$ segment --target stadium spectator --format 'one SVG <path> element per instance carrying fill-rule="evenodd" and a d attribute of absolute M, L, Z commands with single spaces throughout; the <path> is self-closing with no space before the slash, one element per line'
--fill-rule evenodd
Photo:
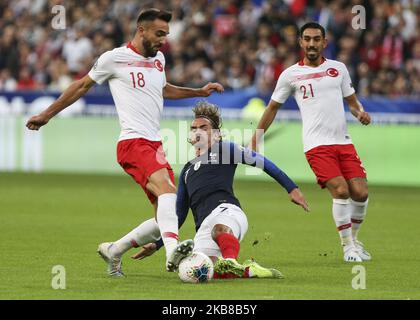
<path fill-rule="evenodd" d="M 0 90 L 7 91 L 15 91 L 17 87 L 17 83 L 15 79 L 12 77 L 10 72 L 9 69 L 2 69 L 0 73 Z"/>
<path fill-rule="evenodd" d="M 22 70 L 26 68 L 37 85 L 19 86 L 21 90 L 46 88 L 61 90 L 51 65 L 56 60 L 65 59 L 71 78 L 78 79 L 86 73 L 100 54 L 112 48 L 127 43 L 135 30 L 133 19 L 143 7 L 152 5 L 162 9 L 172 10 L 174 18 L 170 25 L 171 31 L 167 45 L 162 50 L 167 58 L 168 81 L 178 85 L 200 86 L 204 82 L 217 80 L 229 89 L 238 90 L 252 87 L 263 93 L 272 91 L 279 73 L 301 58 L 302 53 L 296 45 L 298 27 L 310 20 L 315 20 L 326 28 L 329 44 L 325 52 L 327 58 L 341 60 L 346 63 L 357 88 L 363 88 L 361 95 L 419 96 L 418 86 L 420 74 L 420 40 L 418 36 L 420 11 L 420 2 L 416 0 L 343 0 L 338 1 L 316 0 L 309 1 L 293 0 L 223 0 L 219 1 L 199 0 L 142 1 L 128 0 L 73 0 L 71 6 L 65 6 L 67 30 L 53 30 L 51 26 L 51 6 L 56 3 L 45 0 L 20 1 L 5 1 L 0 4 L 0 72 L 4 89 L 5 73 L 10 87 L 14 81 L 18 82 Z M 361 3 L 367 10 L 366 30 L 355 30 L 351 28 L 353 18 L 352 7 Z M 109 90 L 105 87 L 94 90 Z"/>
<path fill-rule="evenodd" d="M 90 39 L 86 35 L 85 26 L 81 24 L 76 26 L 75 31 L 71 30 L 68 34 L 66 39 L 63 45 L 63 49 L 62 54 L 66 59 L 69 69 L 73 74 L 77 74 L 81 71 L 84 59 L 88 59 L 90 63 L 94 57 L 92 57 L 93 49 L 92 44 Z M 111 32 L 110 29 L 106 31 Z M 109 24 L 106 25 L 109 26 Z"/>
<path fill-rule="evenodd" d="M 32 90 L 37 89 L 37 84 L 33 78 L 31 72 L 28 67 L 25 67 L 19 70 L 19 76 L 16 89 L 19 90 Z"/>

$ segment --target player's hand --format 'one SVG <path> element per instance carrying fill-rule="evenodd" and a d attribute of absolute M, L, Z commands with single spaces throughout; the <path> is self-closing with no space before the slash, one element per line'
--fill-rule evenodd
<path fill-rule="evenodd" d="M 39 130 L 40 128 L 41 127 L 48 123 L 49 119 L 49 118 L 41 113 L 42 114 L 37 115 L 32 117 L 27 121 L 26 126 L 29 130 Z"/>
<path fill-rule="evenodd" d="M 289 194 L 289 196 L 292 202 L 300 206 L 307 212 L 310 212 L 309 207 L 306 201 L 302 192 L 297 188 L 294 188 Z"/>
<path fill-rule="evenodd" d="M 221 84 L 217 83 L 213 83 L 211 82 L 207 84 L 200 89 L 200 95 L 204 97 L 208 97 L 209 96 L 215 91 L 219 93 L 220 93 L 224 92 L 224 88 Z"/>
<path fill-rule="evenodd" d="M 133 259 L 137 260 L 141 260 L 151 255 L 157 251 L 157 247 L 155 243 L 149 243 L 145 245 L 144 244 L 139 252 L 131 257 Z"/>
<path fill-rule="evenodd" d="M 358 121 L 364 125 L 367 125 L 371 123 L 371 119 L 370 115 L 366 112 L 364 111 L 360 111 L 357 117 Z"/>

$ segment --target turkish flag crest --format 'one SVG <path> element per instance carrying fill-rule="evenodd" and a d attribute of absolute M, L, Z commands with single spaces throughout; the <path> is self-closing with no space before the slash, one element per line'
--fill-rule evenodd
<path fill-rule="evenodd" d="M 328 68 L 326 72 L 328 76 L 333 77 L 337 77 L 339 74 L 338 70 L 334 68 Z"/>
<path fill-rule="evenodd" d="M 157 60 L 154 60 L 154 65 L 156 68 L 157 69 L 161 72 L 163 71 L 163 66 L 159 59 L 155 59 Z"/>

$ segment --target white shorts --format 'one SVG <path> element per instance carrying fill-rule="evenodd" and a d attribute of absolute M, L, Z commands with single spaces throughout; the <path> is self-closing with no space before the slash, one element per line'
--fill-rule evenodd
<path fill-rule="evenodd" d="M 217 224 L 222 224 L 227 226 L 232 230 L 235 237 L 241 242 L 244 237 L 248 228 L 248 222 L 245 214 L 240 207 L 232 204 L 221 204 L 212 211 L 210 215 L 205 218 L 195 236 L 194 241 L 194 252 L 200 252 L 210 256 L 220 257 L 221 253 L 220 249 L 216 242 L 213 240 L 211 235 L 213 227 Z"/>

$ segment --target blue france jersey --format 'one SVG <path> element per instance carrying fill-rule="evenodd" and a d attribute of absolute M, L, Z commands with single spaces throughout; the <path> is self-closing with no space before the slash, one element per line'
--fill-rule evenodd
<path fill-rule="evenodd" d="M 283 172 L 269 160 L 259 154 L 230 142 L 220 142 L 214 144 L 211 149 L 204 154 L 188 162 L 180 173 L 177 197 L 177 212 L 180 228 L 186 218 L 189 208 L 191 208 L 194 218 L 196 229 L 197 231 L 205 218 L 218 206 L 223 203 L 228 203 L 240 206 L 239 200 L 235 197 L 233 189 L 233 180 L 238 162 L 263 169 L 267 173 L 285 188 L 289 192 L 298 186 Z"/>

